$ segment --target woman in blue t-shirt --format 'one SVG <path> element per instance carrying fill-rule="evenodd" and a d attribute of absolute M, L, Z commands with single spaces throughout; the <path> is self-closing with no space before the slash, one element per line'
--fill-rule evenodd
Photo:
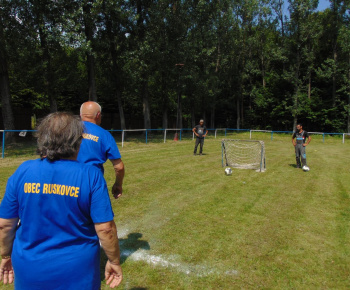
<path fill-rule="evenodd" d="M 108 285 L 113 288 L 119 285 L 122 279 L 122 271 L 120 265 L 120 256 L 116 225 L 105 181 L 100 170 L 76 161 L 83 134 L 83 125 L 80 120 L 71 114 L 59 112 L 48 115 L 41 123 L 38 128 L 38 150 L 41 158 L 24 162 L 8 180 L 5 195 L 0 205 L 0 243 L 2 260 L 0 266 L 0 278 L 5 284 L 15 282 L 15 289 L 100 289 L 100 242 L 108 258 L 105 270 L 105 276 Z"/>

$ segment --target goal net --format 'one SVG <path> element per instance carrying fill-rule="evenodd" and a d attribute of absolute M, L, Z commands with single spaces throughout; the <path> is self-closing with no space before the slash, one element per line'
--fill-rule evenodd
<path fill-rule="evenodd" d="M 247 140 L 241 140 L 224 139 L 222 142 L 222 166 L 228 166 L 236 168 L 247 169 L 254 169 L 261 172 L 265 171 L 265 149 L 263 141 Z"/>

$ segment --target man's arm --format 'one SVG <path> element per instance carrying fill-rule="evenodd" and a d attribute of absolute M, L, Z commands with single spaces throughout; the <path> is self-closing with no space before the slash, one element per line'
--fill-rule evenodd
<path fill-rule="evenodd" d="M 198 137 L 199 137 L 199 135 L 196 131 L 196 127 L 195 126 L 192 130 L 194 134 Z"/>
<path fill-rule="evenodd" d="M 306 143 L 303 144 L 304 147 L 308 145 L 311 141 L 311 137 L 309 134 L 308 137 L 306 138 L 308 138 Z"/>
<path fill-rule="evenodd" d="M 296 146 L 296 142 L 294 140 L 296 136 L 295 135 L 294 133 L 292 136 L 292 142 L 294 146 Z"/>
<path fill-rule="evenodd" d="M 2 258 L 0 266 L 0 281 L 4 281 L 4 284 L 13 283 L 14 279 L 14 272 L 12 266 L 11 256 L 13 243 L 15 236 L 18 220 L 18 218 L 6 219 L 0 218 L 0 240 L 1 254 Z"/>
<path fill-rule="evenodd" d="M 117 287 L 121 282 L 123 278 L 122 271 L 120 264 L 120 254 L 119 243 L 117 234 L 117 230 L 114 220 L 108 222 L 102 223 L 95 223 L 95 229 L 100 241 L 101 245 L 105 252 L 108 258 L 105 269 L 105 274 L 106 284 L 113 288 Z"/>
<path fill-rule="evenodd" d="M 206 137 L 208 133 L 208 130 L 205 126 L 205 131 L 206 131 L 204 135 L 202 136 L 205 137 Z"/>
<path fill-rule="evenodd" d="M 114 160 L 109 160 L 112 162 L 114 170 L 115 170 L 115 175 L 116 177 L 115 182 L 112 188 L 112 193 L 115 199 L 119 198 L 122 194 L 123 190 L 122 189 L 123 181 L 125 173 L 124 163 L 123 163 L 121 159 L 112 159 Z"/>

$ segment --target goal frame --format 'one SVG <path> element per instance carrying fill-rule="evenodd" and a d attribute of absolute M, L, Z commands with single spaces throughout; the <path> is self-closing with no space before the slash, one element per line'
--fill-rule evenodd
<path fill-rule="evenodd" d="M 226 154 L 226 150 L 224 145 L 226 141 L 239 142 L 258 143 L 260 144 L 260 164 L 259 168 L 256 168 L 256 171 L 260 172 L 264 172 L 266 169 L 265 149 L 265 146 L 263 141 L 257 140 L 248 140 L 228 139 L 223 139 L 221 143 L 222 155 L 222 167 L 229 166 L 235 168 L 243 168 L 241 167 L 240 167 L 228 164 Z"/>

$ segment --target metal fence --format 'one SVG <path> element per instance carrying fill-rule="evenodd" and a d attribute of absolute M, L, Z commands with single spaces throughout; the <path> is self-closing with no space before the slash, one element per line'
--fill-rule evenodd
<path fill-rule="evenodd" d="M 342 143 L 345 143 L 345 138 L 346 136 L 350 136 L 350 133 L 334 133 L 316 132 L 307 132 L 311 135 L 321 135 L 322 137 L 323 143 L 325 143 L 325 137 L 328 136 L 337 136 L 342 137 Z M 267 133 L 271 134 L 271 138 L 270 136 L 271 141 L 273 140 L 274 134 L 278 133 L 283 134 L 293 134 L 293 131 L 280 131 L 262 130 L 250 130 L 250 139 L 252 139 L 252 133 L 254 132 Z"/>
<path fill-rule="evenodd" d="M 170 140 L 180 141 L 185 140 L 192 140 L 196 137 L 190 128 L 183 128 L 181 129 L 138 129 L 116 130 L 108 130 L 113 136 L 117 143 L 121 143 L 122 148 L 127 142 L 146 143 L 165 143 Z M 0 130 L 2 137 L 2 158 L 5 158 L 5 151 L 9 151 L 11 155 L 16 155 L 35 154 L 36 150 L 36 140 L 34 134 L 35 130 Z M 275 134 L 284 135 L 288 134 L 291 135 L 292 131 L 253 130 L 247 129 L 218 128 L 209 128 L 209 138 L 219 138 L 227 137 L 245 139 L 265 139 L 268 135 L 270 140 L 274 140 Z M 326 142 L 326 136 L 333 136 L 342 137 L 342 143 L 345 143 L 346 136 L 350 137 L 350 133 L 335 133 L 313 132 L 308 132 L 313 135 L 320 135 L 323 142 Z M 6 134 L 12 134 L 16 142 L 6 144 Z"/>

